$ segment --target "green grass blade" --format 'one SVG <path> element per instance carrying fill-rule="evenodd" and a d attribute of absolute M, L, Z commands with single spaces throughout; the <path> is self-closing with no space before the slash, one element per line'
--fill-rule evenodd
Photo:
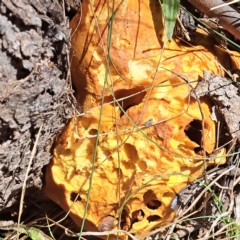
<path fill-rule="evenodd" d="M 12 230 L 18 232 L 18 234 L 24 234 L 28 236 L 33 240 L 53 240 L 53 239 L 45 234 L 40 230 L 34 227 L 29 227 L 25 225 L 23 225 L 13 224 L 13 225 L 2 227 L 0 227 L 1 230 Z M 0 238 L 0 240 L 1 240 L 4 238 Z"/>
<path fill-rule="evenodd" d="M 108 6 L 108 13 L 109 19 L 111 19 L 108 24 L 108 28 L 107 45 L 107 57 L 106 61 L 107 61 L 105 74 L 104 83 L 102 94 L 102 98 L 100 110 L 100 117 L 99 115 L 97 134 L 96 141 L 94 149 L 93 158 L 92 169 L 89 181 L 89 188 L 87 196 L 86 204 L 83 217 L 82 224 L 80 230 L 79 236 L 79 240 L 81 239 L 84 226 L 87 215 L 87 211 L 89 203 L 91 190 L 91 187 L 93 183 L 93 176 L 95 168 L 95 164 L 97 157 L 97 149 L 99 138 L 100 128 L 102 116 L 102 111 L 104 103 L 105 92 L 107 87 L 107 80 L 109 73 L 110 53 L 111 42 L 112 32 L 112 28 L 114 21 L 115 16 L 119 8 L 123 2 L 125 0 L 122 0 L 118 6 L 115 11 L 114 0 L 112 3 L 112 7 Z"/>
<path fill-rule="evenodd" d="M 52 240 L 52 238 L 46 235 L 40 230 L 36 228 L 32 227 L 30 227 L 27 231 L 28 236 L 33 240 Z"/>
<path fill-rule="evenodd" d="M 180 7 L 180 0 L 164 0 L 162 6 L 162 10 L 164 18 L 165 18 L 165 22 L 166 34 L 169 41 L 173 38 L 172 37 L 175 25 L 177 17 L 178 11 Z"/>

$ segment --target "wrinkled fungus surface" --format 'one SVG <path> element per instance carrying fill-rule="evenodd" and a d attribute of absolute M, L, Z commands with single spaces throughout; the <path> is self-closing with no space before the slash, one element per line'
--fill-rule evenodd
<path fill-rule="evenodd" d="M 105 1 L 92 1 L 92 8 L 88 1 L 83 2 L 81 20 L 79 24 L 80 11 L 72 21 L 71 25 L 76 31 L 72 38 L 73 53 L 72 66 L 72 75 L 78 101 L 82 105 L 84 114 L 80 117 L 72 119 L 60 136 L 56 140 L 53 159 L 47 170 L 46 192 L 50 198 L 68 211 L 75 222 L 80 226 L 84 213 L 89 189 L 91 189 L 84 229 L 93 231 L 110 229 L 118 226 L 137 235 L 148 232 L 157 225 L 172 221 L 175 212 L 169 207 L 175 195 L 189 183 L 201 175 L 203 170 L 202 151 L 211 154 L 215 147 L 215 124 L 210 118 L 212 102 L 205 97 L 197 100 L 189 96 L 191 91 L 201 77 L 204 70 L 220 75 L 222 71 L 217 61 L 222 61 L 227 69 L 231 67 L 231 60 L 229 56 L 218 49 L 202 33 L 197 32 L 195 38 L 197 46 L 186 46 L 176 39 L 165 43 L 163 52 L 163 38 L 164 34 L 160 7 L 158 1 L 135 1 L 115 1 L 116 13 L 112 27 L 110 50 L 111 61 L 106 61 L 108 28 L 106 24 L 108 17 L 108 7 Z M 219 163 L 225 159 L 216 158 Z M 89 187 L 91 175 L 93 184 Z M 207 163 L 212 165 L 214 160 Z"/>

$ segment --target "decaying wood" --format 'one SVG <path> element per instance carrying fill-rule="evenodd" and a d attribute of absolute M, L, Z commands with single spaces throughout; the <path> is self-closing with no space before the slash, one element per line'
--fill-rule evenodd
<path fill-rule="evenodd" d="M 192 97 L 197 98 L 204 96 L 209 96 L 213 100 L 215 104 L 218 108 L 218 111 L 222 116 L 225 121 L 230 134 L 232 138 L 236 138 L 240 141 L 240 130 L 239 126 L 240 112 L 240 97 L 238 94 L 238 89 L 231 81 L 231 80 L 205 72 L 203 80 L 199 82 L 195 90 L 191 93 Z"/>
<path fill-rule="evenodd" d="M 237 38 L 240 39 L 240 14 L 236 11 L 230 6 L 226 6 L 215 9 L 211 11 L 210 9 L 216 6 L 223 4 L 224 2 L 220 0 L 188 0 L 195 8 L 202 12 L 210 17 L 215 17 L 219 19 L 219 24 Z"/>

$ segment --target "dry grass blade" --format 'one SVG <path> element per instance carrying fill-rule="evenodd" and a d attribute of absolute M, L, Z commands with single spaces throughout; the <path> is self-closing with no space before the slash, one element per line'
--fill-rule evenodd
<path fill-rule="evenodd" d="M 217 224 L 219 224 L 219 221 L 224 217 L 228 216 L 230 213 L 231 212 L 225 212 L 223 213 L 216 218 L 211 226 L 210 230 L 207 232 L 205 237 L 201 239 L 198 240 L 205 240 L 209 239 L 210 233 L 213 231 Z"/>
<path fill-rule="evenodd" d="M 195 212 L 190 214 L 186 216 L 185 215 L 193 208 L 200 199 L 210 188 L 210 187 L 214 185 L 217 180 L 218 180 L 223 176 L 232 170 L 236 168 L 236 166 L 232 166 L 232 167 L 226 170 L 217 177 L 208 185 L 207 186 L 198 196 L 188 208 L 184 212 L 182 215 L 183 217 L 184 215 L 184 217 L 179 220 L 181 220 L 185 219 L 193 215 Z"/>
<path fill-rule="evenodd" d="M 238 0 L 233 0 L 233 1 L 225 3 L 223 3 L 215 7 L 213 7 L 210 9 L 211 11 L 217 9 L 221 7 L 223 7 L 236 3 L 240 1 Z"/>
<path fill-rule="evenodd" d="M 32 150 L 31 155 L 28 166 L 25 177 L 23 185 L 21 194 L 19 210 L 18 217 L 18 226 L 20 226 L 21 214 L 22 214 L 24 198 L 26 187 L 27 180 L 29 171 L 30 171 L 30 168 L 34 157 L 36 153 L 38 143 L 40 135 L 42 129 L 43 123 L 42 123 L 38 131 L 38 134 L 37 134 L 35 142 Z M 19 239 L 19 236 L 16 238 Z"/>
<path fill-rule="evenodd" d="M 134 237 L 130 232 L 123 230 L 112 230 L 112 231 L 96 232 L 83 232 L 82 231 L 81 236 L 103 236 L 114 235 L 119 234 L 119 233 L 128 235 L 131 238 L 129 239 L 135 240 L 139 240 L 139 238 Z M 78 236 L 81 234 L 77 234 L 71 235 L 68 233 L 67 232 L 67 228 L 66 230 L 66 234 L 69 236 Z"/>

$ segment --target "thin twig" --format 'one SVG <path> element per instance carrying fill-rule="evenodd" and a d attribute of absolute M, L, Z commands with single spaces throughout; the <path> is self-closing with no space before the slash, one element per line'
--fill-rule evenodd
<path fill-rule="evenodd" d="M 209 239 L 210 233 L 214 230 L 215 226 L 220 222 L 218 221 L 224 217 L 228 216 L 230 214 L 231 213 L 227 211 L 228 212 L 225 212 L 218 216 L 217 219 L 216 218 L 211 226 L 210 230 L 206 233 L 204 238 L 197 239 L 200 240 L 205 240 Z"/>
<path fill-rule="evenodd" d="M 188 42 L 189 41 L 190 43 L 191 39 L 189 35 L 188 32 L 185 28 L 180 19 L 178 15 L 177 17 L 177 21 L 184 35 Z"/>
<path fill-rule="evenodd" d="M 80 5 L 79 12 L 80 10 L 80 14 L 78 22 L 74 30 L 73 31 L 73 32 L 70 37 L 70 42 L 72 38 L 78 29 L 79 26 L 82 18 L 82 3 L 83 2 L 79 1 Z"/>
<path fill-rule="evenodd" d="M 25 176 L 24 182 L 23 183 L 21 195 L 20 202 L 18 217 L 18 227 L 20 227 L 20 221 L 23 208 L 23 204 L 26 187 L 26 183 L 28 178 L 28 176 L 33 159 L 36 153 L 37 147 L 43 124 L 44 123 L 42 123 L 38 131 L 38 134 L 37 134 L 35 142 L 31 153 L 31 157 L 28 164 L 27 170 Z M 16 238 L 19 239 L 19 236 Z"/>
<path fill-rule="evenodd" d="M 210 8 L 210 11 L 212 11 L 221 7 L 227 6 L 235 3 L 239 2 L 240 0 L 233 0 L 233 1 L 221 4 L 215 7 Z"/>
<path fill-rule="evenodd" d="M 112 231 L 96 232 L 82 232 L 81 235 L 84 236 L 100 236 L 115 235 L 118 233 L 123 233 L 127 235 L 132 239 L 135 240 L 139 240 L 139 239 L 135 237 L 130 233 L 124 230 L 112 230 Z M 67 230 L 69 229 L 65 229 L 65 231 L 66 235 L 71 236 L 79 236 L 79 234 L 77 234 L 71 235 L 67 233 Z"/>
<path fill-rule="evenodd" d="M 187 209 L 187 210 L 184 211 L 183 215 L 184 215 L 194 207 L 203 195 L 204 193 L 208 191 L 211 186 L 215 184 L 215 182 L 227 173 L 234 169 L 235 167 L 236 166 L 232 166 L 232 167 L 223 172 L 217 177 L 207 186 L 206 187 L 198 196 L 193 202 Z M 182 220 L 189 217 L 190 216 L 194 214 L 192 212 L 190 215 L 186 216 L 185 217 L 180 220 Z"/>

